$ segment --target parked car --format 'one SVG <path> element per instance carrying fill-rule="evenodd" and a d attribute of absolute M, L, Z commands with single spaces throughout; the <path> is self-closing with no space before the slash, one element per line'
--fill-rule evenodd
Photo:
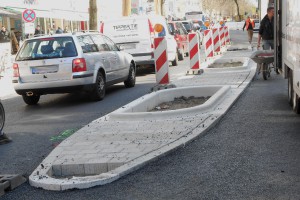
<path fill-rule="evenodd" d="M 197 31 L 196 30 L 196 29 L 192 21 L 190 20 L 184 20 L 186 21 L 181 21 L 185 28 L 188 33 L 193 32 Z"/>
<path fill-rule="evenodd" d="M 184 27 L 182 23 L 183 22 L 172 21 L 174 22 L 168 22 L 169 28 L 169 29 L 171 33 L 174 37 L 177 43 L 178 49 L 178 58 L 179 60 L 183 60 L 184 59 L 184 55 L 187 56 L 188 56 L 188 33 Z"/>
<path fill-rule="evenodd" d="M 101 23 L 100 30 L 104 34 L 109 36 L 115 43 L 124 47 L 124 51 L 128 52 L 134 57 L 135 61 L 138 66 L 147 65 L 154 65 L 154 37 L 165 36 L 167 43 L 167 47 L 168 59 L 174 67 L 178 64 L 177 49 L 177 45 L 175 40 L 168 30 L 167 24 L 165 18 L 161 16 L 150 15 L 148 16 L 140 16 L 124 17 L 113 19 L 105 20 Z M 154 27 L 157 24 L 162 24 L 165 30 L 160 33 L 155 32 Z"/>
<path fill-rule="evenodd" d="M 201 31 L 202 33 L 202 31 L 207 29 L 204 24 L 202 20 L 193 20 L 194 26 L 198 28 L 197 29 Z"/>
<path fill-rule="evenodd" d="M 110 85 L 124 81 L 125 87 L 131 87 L 135 86 L 136 73 L 136 65 L 133 58 L 130 54 L 120 50 L 118 46 L 107 36 L 97 33 L 82 33 L 72 34 L 60 34 L 49 36 L 43 36 L 25 40 L 17 54 L 13 66 L 13 82 L 14 88 L 17 94 L 22 95 L 24 102 L 29 105 L 37 104 L 41 95 L 57 93 L 70 93 L 80 91 L 87 91 L 93 100 L 102 100 L 105 95 L 105 88 Z"/>
<path fill-rule="evenodd" d="M 254 32 L 258 32 L 260 27 L 260 20 L 258 19 L 254 19 L 255 25 L 254 29 L 253 30 Z"/>

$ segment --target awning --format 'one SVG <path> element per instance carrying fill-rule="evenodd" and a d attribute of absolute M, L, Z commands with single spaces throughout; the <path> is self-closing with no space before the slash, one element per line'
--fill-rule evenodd
<path fill-rule="evenodd" d="M 42 18 L 46 18 L 61 19 L 73 21 L 88 21 L 89 19 L 89 14 L 84 12 L 79 12 L 60 10 L 50 10 L 52 11 L 45 10 L 41 10 L 33 9 L 35 12 L 36 13 L 36 17 Z M 6 10 L 10 10 L 13 11 L 10 13 L 14 14 L 12 12 L 17 12 L 15 13 L 21 14 L 24 12 L 25 8 L 18 8 L 12 7 L 8 7 L 6 8 L 8 9 L 3 11 L 10 12 Z M 16 14 L 15 14 L 16 16 L 18 15 Z M 0 13 L 1 15 L 1 10 Z"/>
<path fill-rule="evenodd" d="M 18 17 L 18 14 L 11 12 L 9 12 L 9 11 L 2 8 L 0 8 L 0 16 L 11 17 L 15 18 Z"/>
<path fill-rule="evenodd" d="M 60 10 L 54 10 L 52 12 L 53 14 L 52 18 L 59 19 L 61 19 L 73 21 L 88 21 L 89 19 L 89 14 L 87 13 L 80 12 L 76 12 Z"/>
<path fill-rule="evenodd" d="M 50 11 L 42 10 L 33 9 L 36 14 L 36 17 L 43 18 L 52 18 L 53 15 Z M 21 14 L 25 11 L 23 10 L 27 10 L 24 8 L 15 8 L 9 7 L 10 10 L 15 11 Z"/>

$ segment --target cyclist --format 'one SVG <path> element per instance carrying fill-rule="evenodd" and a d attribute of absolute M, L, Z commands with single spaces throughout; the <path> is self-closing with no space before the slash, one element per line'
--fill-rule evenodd
<path fill-rule="evenodd" d="M 261 39 L 262 39 L 263 49 L 266 50 L 274 49 L 274 12 L 274 8 L 273 7 L 269 7 L 267 10 L 267 14 L 266 15 L 262 20 L 260 24 L 258 40 L 257 48 L 261 47 L 260 46 Z"/>
<path fill-rule="evenodd" d="M 3 106 L 0 100 L 0 145 L 3 144 L 11 142 L 11 139 L 7 137 L 7 135 L 3 132 L 3 128 L 5 119 L 5 115 Z"/>

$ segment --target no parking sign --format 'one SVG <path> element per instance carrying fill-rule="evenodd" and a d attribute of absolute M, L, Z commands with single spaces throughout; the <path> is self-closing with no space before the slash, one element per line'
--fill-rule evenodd
<path fill-rule="evenodd" d="M 27 9 L 23 11 L 22 16 L 23 20 L 27 22 L 34 22 L 34 21 L 36 18 L 36 12 L 35 14 L 34 10 L 30 9 Z"/>

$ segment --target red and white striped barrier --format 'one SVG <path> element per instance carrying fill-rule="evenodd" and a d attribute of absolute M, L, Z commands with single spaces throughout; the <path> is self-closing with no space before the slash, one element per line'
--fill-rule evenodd
<path fill-rule="evenodd" d="M 229 29 L 226 25 L 224 28 L 225 30 L 225 44 L 228 45 L 230 44 L 230 40 Z"/>
<path fill-rule="evenodd" d="M 221 51 L 221 44 L 220 39 L 219 30 L 218 28 L 214 28 L 212 29 L 213 41 L 214 49 L 214 53 L 220 53 Z"/>
<path fill-rule="evenodd" d="M 214 55 L 214 49 L 212 37 L 212 31 L 210 30 L 205 30 L 204 33 L 204 40 L 205 52 L 206 58 L 212 58 Z"/>
<path fill-rule="evenodd" d="M 225 31 L 224 27 L 220 27 L 219 30 L 220 38 L 221 46 L 225 46 L 226 43 L 225 38 Z"/>
<path fill-rule="evenodd" d="M 190 69 L 193 70 L 199 70 L 200 68 L 200 61 L 199 44 L 199 39 L 197 33 L 190 33 L 188 34 L 189 48 L 190 65 Z"/>
<path fill-rule="evenodd" d="M 165 84 L 169 84 L 169 64 L 167 52 L 167 42 L 165 38 L 163 37 L 157 37 L 159 38 L 154 38 L 154 56 L 155 62 L 156 80 L 157 84 L 161 84 L 159 85 Z"/>

